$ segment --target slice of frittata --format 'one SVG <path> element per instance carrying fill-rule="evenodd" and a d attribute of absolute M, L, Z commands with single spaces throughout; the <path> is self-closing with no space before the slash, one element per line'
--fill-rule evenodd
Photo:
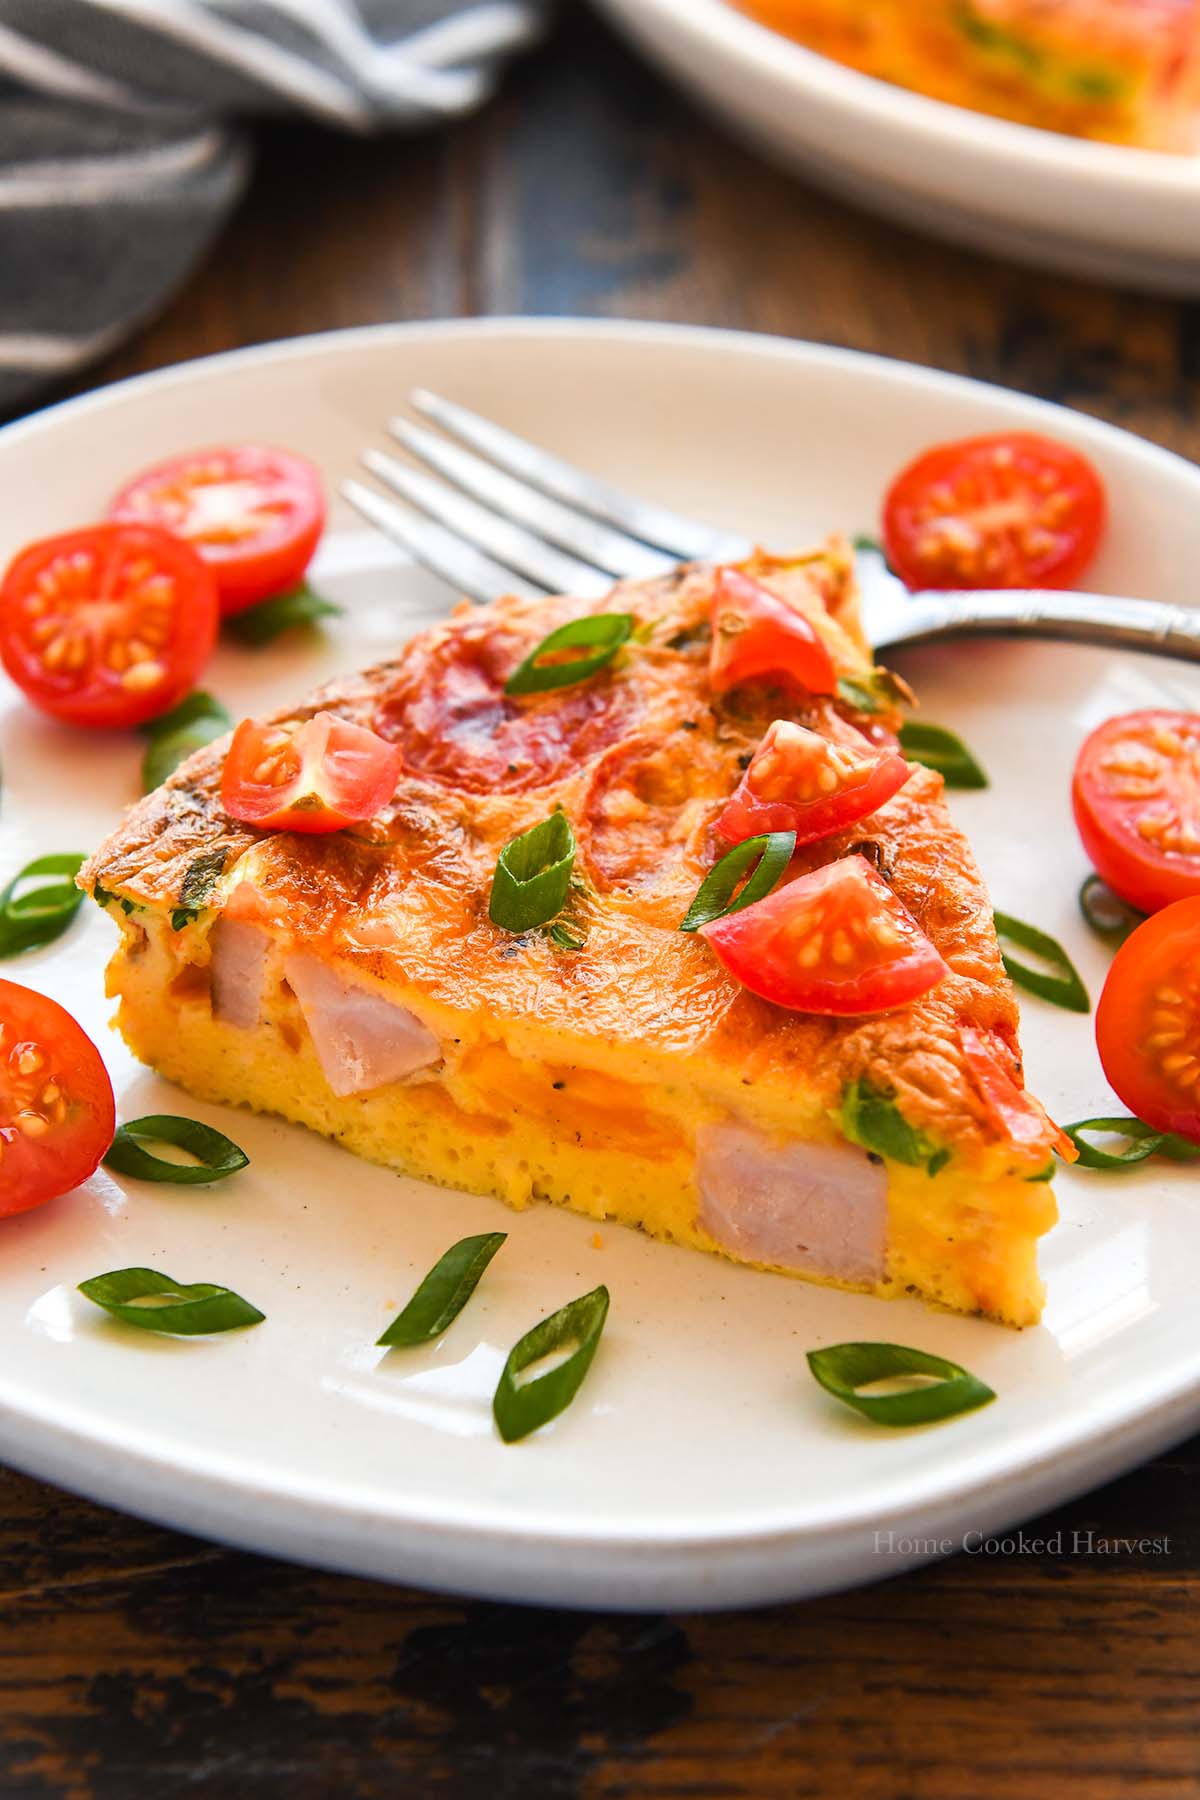
<path fill-rule="evenodd" d="M 225 814 L 219 797 L 228 738 L 200 751 L 130 813 L 80 877 L 122 931 L 108 977 L 120 1028 L 137 1056 L 200 1097 L 279 1113 L 397 1170 L 523 1205 L 542 1199 L 766 1268 L 888 1296 L 909 1292 L 1021 1326 L 1040 1315 L 1036 1242 L 1056 1218 L 1048 1175 L 1055 1129 L 1023 1089 L 1015 1006 L 982 879 L 930 769 L 900 769 L 901 786 L 874 812 L 796 849 L 785 884 L 852 857 L 868 867 L 938 964 L 932 986 L 903 1006 L 850 1017 L 801 1012 L 751 993 L 681 919 L 728 842 L 716 829 L 765 736 L 800 727 L 851 759 L 895 746 L 896 688 L 877 672 L 860 630 L 850 549 L 835 539 L 804 558 L 754 558 L 737 572 L 795 618 L 837 674 L 835 693 L 815 693 L 766 673 L 729 684 L 714 677 L 713 603 L 728 573 L 693 566 L 593 601 L 505 599 L 483 609 L 465 605 L 386 664 L 329 686 L 277 720 L 284 732 L 323 710 L 371 729 L 400 748 L 404 766 L 392 803 L 367 824 L 321 836 L 258 832 Z M 561 929 L 512 932 L 488 916 L 499 851 L 559 807 L 571 822 L 578 851 Z M 524 697 L 505 692 L 510 676 L 555 626 L 598 612 L 632 615 L 632 634 L 590 678 Z"/>

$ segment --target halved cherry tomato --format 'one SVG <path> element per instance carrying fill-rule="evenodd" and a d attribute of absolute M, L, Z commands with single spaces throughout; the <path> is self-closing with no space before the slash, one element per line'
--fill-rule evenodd
<path fill-rule="evenodd" d="M 221 791 L 223 809 L 231 817 L 263 829 L 307 833 L 328 833 L 372 819 L 393 798 L 402 766 L 402 753 L 370 730 L 321 711 L 296 729 L 244 720 L 236 730 L 224 766 Z"/>
<path fill-rule="evenodd" d="M 1131 1113 L 1157 1130 L 1179 1134 L 1200 1144 L 1200 895 L 1173 903 L 1139 926 L 1116 953 L 1098 1005 L 1096 1019 L 1097 1046 L 1107 1080 Z"/>
<path fill-rule="evenodd" d="M 1107 506 L 1104 484 L 1089 460 L 1071 446 L 1032 433 L 1010 432 L 954 441 L 925 451 L 900 472 L 885 495 L 882 532 L 889 561 L 910 588 L 1005 587 L 1068 587 L 1077 581 L 1095 554 L 1104 528 Z"/>
<path fill-rule="evenodd" d="M 967 1067 L 995 1123 L 1013 1143 L 1021 1146 L 1053 1148 L 1068 1162 L 1075 1162 L 1079 1154 L 1074 1144 L 1050 1119 L 1040 1104 L 1015 1077 L 1013 1056 L 999 1034 L 960 1021 L 959 1035 Z"/>
<path fill-rule="evenodd" d="M 726 970 L 746 987 L 765 999 L 795 1010 L 838 1016 L 882 1012 L 904 1005 L 935 986 L 949 972 L 940 954 L 888 886 L 861 856 L 847 856 L 800 877 L 763 899 L 700 928 Z"/>
<path fill-rule="evenodd" d="M 833 694 L 837 685 L 837 673 L 828 648 L 810 621 L 758 582 L 736 569 L 724 568 L 718 572 L 712 607 L 712 641 L 709 676 L 714 691 L 723 692 L 747 680 L 768 678 L 819 694 Z"/>
<path fill-rule="evenodd" d="M 877 749 L 863 740 L 861 749 L 828 740 L 816 732 L 788 721 L 776 720 L 767 730 L 735 793 L 716 822 L 721 834 L 735 844 L 764 831 L 795 830 L 798 844 L 811 842 L 837 831 L 876 811 L 907 781 L 912 769 L 895 750 Z"/>
<path fill-rule="evenodd" d="M 159 524 L 190 543 L 210 566 L 217 581 L 222 613 L 227 616 L 296 585 L 311 560 L 325 524 L 325 500 L 320 474 L 310 462 L 294 454 L 252 444 L 198 451 L 157 465 L 137 475 L 120 490 L 108 508 L 110 517 Z"/>
<path fill-rule="evenodd" d="M 78 724 L 111 727 L 133 726 L 167 711 L 190 690 L 214 646 L 218 623 L 218 605 L 212 575 L 189 547 L 157 527 L 105 523 L 31 544 L 12 561 L 0 588 L 0 656 L 9 675 L 35 705 L 58 718 Z"/>
<path fill-rule="evenodd" d="M 115 1105 L 111 1083 L 97 1049 L 69 1013 L 45 995 L 0 979 L 0 1217 L 28 1210 L 79 1185 L 93 1173 L 111 1144 L 115 1129 Z"/>
<path fill-rule="evenodd" d="M 1113 718 L 1095 730 L 1083 744 L 1075 766 L 1072 794 L 1075 817 L 1084 846 L 1103 880 L 1128 903 L 1147 913 L 1200 892 L 1200 714 L 1146 710 Z"/>

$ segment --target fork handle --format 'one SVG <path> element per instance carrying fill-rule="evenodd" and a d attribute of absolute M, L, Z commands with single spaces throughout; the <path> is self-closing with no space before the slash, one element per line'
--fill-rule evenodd
<path fill-rule="evenodd" d="M 888 636 L 891 643 L 919 642 L 950 636 L 1000 635 L 1052 639 L 1146 652 L 1191 661 L 1200 661 L 1200 609 L 1183 608 L 1153 601 L 1050 590 L 981 590 L 973 591 L 913 594 L 903 605 L 903 620 Z"/>

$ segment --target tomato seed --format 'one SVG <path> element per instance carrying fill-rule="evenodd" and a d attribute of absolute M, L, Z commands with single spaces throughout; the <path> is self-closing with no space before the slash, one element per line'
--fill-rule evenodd
<path fill-rule="evenodd" d="M 143 693 L 162 683 L 166 673 L 164 666 L 156 661 L 143 661 L 135 664 L 125 671 L 122 677 L 122 686 L 128 691 L 134 693 Z"/>

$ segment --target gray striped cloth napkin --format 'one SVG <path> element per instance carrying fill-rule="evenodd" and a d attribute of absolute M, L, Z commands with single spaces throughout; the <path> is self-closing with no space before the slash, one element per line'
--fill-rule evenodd
<path fill-rule="evenodd" d="M 106 350 L 156 309 L 184 276 L 236 198 L 248 171 L 248 145 L 239 120 L 289 112 L 356 133 L 428 126 L 466 112 L 488 97 L 505 58 L 536 40 L 549 0 L 66 0 L 0 0 L 0 408 L 7 408 Z"/>

